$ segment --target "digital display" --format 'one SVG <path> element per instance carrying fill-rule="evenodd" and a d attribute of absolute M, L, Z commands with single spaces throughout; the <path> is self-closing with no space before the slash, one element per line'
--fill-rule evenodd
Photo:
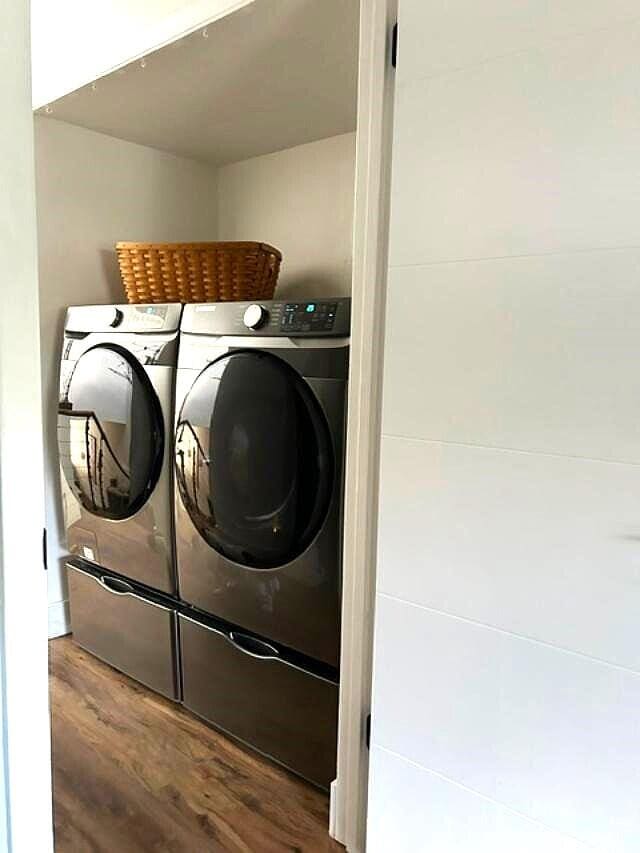
<path fill-rule="evenodd" d="M 167 310 L 166 306 L 158 305 L 141 306 L 135 307 L 135 311 L 132 315 L 127 313 L 127 322 L 135 324 L 130 327 L 147 331 L 162 329 L 167 315 Z"/>
<path fill-rule="evenodd" d="M 337 308 L 337 302 L 298 302 L 294 303 L 285 303 L 280 326 L 282 331 L 297 332 L 327 332 L 333 330 Z"/>

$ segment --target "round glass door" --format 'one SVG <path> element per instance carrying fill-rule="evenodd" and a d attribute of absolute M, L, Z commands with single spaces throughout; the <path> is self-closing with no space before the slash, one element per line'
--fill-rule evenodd
<path fill-rule="evenodd" d="M 160 473 L 164 449 L 164 433 L 161 407 L 151 383 L 139 362 L 128 353 L 116 346 L 101 345 L 88 350 L 78 359 L 63 386 L 58 412 L 58 436 L 61 467 L 70 489 L 85 509 L 98 516 L 115 520 L 127 519 L 143 506 L 153 491 Z"/>
<path fill-rule="evenodd" d="M 232 561 L 255 569 L 269 569 L 284 565 L 299 556 L 313 540 L 325 520 L 331 497 L 334 478 L 334 463 L 332 441 L 324 413 L 307 383 L 286 362 L 265 352 L 236 351 L 213 362 L 198 376 L 183 404 L 178 421 L 175 452 L 178 488 L 184 505 L 199 533 L 212 548 Z"/>

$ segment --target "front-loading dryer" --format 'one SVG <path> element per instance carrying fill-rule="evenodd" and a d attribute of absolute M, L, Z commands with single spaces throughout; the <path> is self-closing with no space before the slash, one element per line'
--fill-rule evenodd
<path fill-rule="evenodd" d="M 324 788 L 335 778 L 339 681 L 343 473 L 344 441 L 349 351 L 350 300 L 326 299 L 302 302 L 224 303 L 184 307 L 176 388 L 175 472 L 177 566 L 182 607 L 179 613 L 183 703 L 197 715 Z"/>
<path fill-rule="evenodd" d="M 341 526 L 344 435 L 349 345 L 350 300 L 344 298 L 301 302 L 225 303 L 184 307 L 176 388 L 176 432 L 175 439 L 177 564 L 181 599 L 196 608 L 330 666 L 338 667 L 341 571 Z"/>
<path fill-rule="evenodd" d="M 58 415 L 58 436 L 63 508 L 69 553 L 108 573 L 114 573 L 171 596 L 176 590 L 173 551 L 172 470 L 173 401 L 179 326 L 182 308 L 180 304 L 71 306 L 66 317 L 61 364 Z"/>

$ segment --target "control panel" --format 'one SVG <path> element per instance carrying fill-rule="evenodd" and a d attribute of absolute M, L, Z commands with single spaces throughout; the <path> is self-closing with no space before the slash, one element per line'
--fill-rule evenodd
<path fill-rule="evenodd" d="M 183 331 L 196 334 L 225 335 L 247 335 L 301 337 L 348 337 L 350 333 L 350 298 L 335 298 L 329 299 L 290 301 L 266 301 L 258 303 L 236 303 L 232 302 L 185 305 L 181 327 Z"/>
<path fill-rule="evenodd" d="M 139 304 L 137 305 L 109 305 L 73 306 L 68 308 L 65 326 L 67 331 L 82 333 L 115 331 L 133 333 L 167 332 L 178 330 L 182 309 L 181 304 Z"/>
<path fill-rule="evenodd" d="M 296 332 L 332 332 L 334 328 L 338 305 L 336 301 L 330 302 L 322 301 L 318 302 L 297 302 L 285 303 L 281 317 L 281 328 L 289 333 Z"/>

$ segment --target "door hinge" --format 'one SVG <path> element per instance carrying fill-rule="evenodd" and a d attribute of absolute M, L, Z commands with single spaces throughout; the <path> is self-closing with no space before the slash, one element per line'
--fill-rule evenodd
<path fill-rule="evenodd" d="M 42 543 L 42 553 L 44 570 L 46 571 L 48 570 L 47 553 L 47 528 L 43 528 Z"/>
<path fill-rule="evenodd" d="M 370 749 L 371 735 L 371 714 L 369 713 L 366 718 L 365 727 L 365 740 L 367 749 Z"/>
<path fill-rule="evenodd" d="M 398 40 L 398 23 L 396 22 L 393 27 L 392 34 L 391 57 L 391 63 L 393 68 L 397 67 Z"/>

